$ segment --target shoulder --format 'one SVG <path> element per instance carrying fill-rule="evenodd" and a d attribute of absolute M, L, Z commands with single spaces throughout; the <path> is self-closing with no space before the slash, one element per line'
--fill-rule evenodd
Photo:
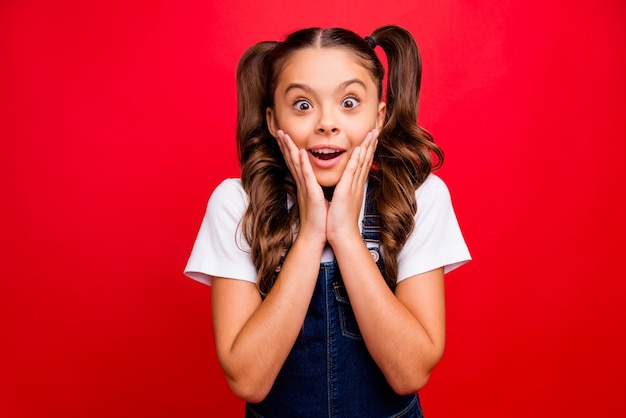
<path fill-rule="evenodd" d="M 232 198 L 247 199 L 246 193 L 239 178 L 229 178 L 222 181 L 214 190 L 211 196 L 212 200 L 214 198 L 218 199 L 227 198 Z"/>
<path fill-rule="evenodd" d="M 419 186 L 415 192 L 415 193 L 419 216 L 420 211 L 437 212 L 441 210 L 446 210 L 452 205 L 450 192 L 445 182 L 441 178 L 436 175 L 431 173 L 424 182 Z"/>
<path fill-rule="evenodd" d="M 187 276 L 204 283 L 211 284 L 211 276 L 224 277 L 256 282 L 256 270 L 250 255 L 250 248 L 239 226 L 247 206 L 248 199 L 239 179 L 226 179 L 216 187 L 210 197 L 204 217 L 185 270 Z"/>
<path fill-rule="evenodd" d="M 440 177 L 435 174 L 431 173 L 426 179 L 416 190 L 416 200 L 421 201 L 439 200 L 441 199 L 446 200 L 450 200 L 450 193 L 448 188 L 444 181 Z"/>
<path fill-rule="evenodd" d="M 448 272 L 470 260 L 470 256 L 458 223 L 451 199 L 449 189 L 443 180 L 436 175 L 430 174 L 421 186 L 416 190 L 417 210 L 414 229 L 408 238 L 398 258 L 398 281 L 444 266 L 444 272 Z"/>
<path fill-rule="evenodd" d="M 217 214 L 225 212 L 232 213 L 241 213 L 246 209 L 248 202 L 248 197 L 241 183 L 241 180 L 237 178 L 230 178 L 221 182 L 214 190 L 209 200 L 207 210 L 211 214 Z"/>
<path fill-rule="evenodd" d="M 212 192 L 206 210 L 206 217 L 217 222 L 239 223 L 248 206 L 248 196 L 242 186 L 240 179 L 232 178 L 222 181 Z"/>
<path fill-rule="evenodd" d="M 431 173 L 423 183 L 419 186 L 415 192 L 417 207 L 417 211 L 415 215 L 416 227 L 422 227 L 422 224 L 436 222 L 439 220 L 448 219 L 453 212 L 451 197 L 448 187 L 442 179 L 436 175 Z"/>

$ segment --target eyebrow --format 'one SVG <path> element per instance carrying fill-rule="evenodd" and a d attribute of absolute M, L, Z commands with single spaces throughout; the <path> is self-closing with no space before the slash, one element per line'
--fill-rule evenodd
<path fill-rule="evenodd" d="M 366 89 L 365 83 L 361 80 L 357 78 L 354 78 L 341 83 L 336 90 L 339 91 L 343 90 L 353 84 L 357 84 L 361 86 Z M 311 92 L 314 90 L 309 86 L 302 83 L 291 83 L 285 88 L 284 94 L 287 94 L 290 90 L 295 89 L 299 89 L 303 90 L 307 92 Z"/>

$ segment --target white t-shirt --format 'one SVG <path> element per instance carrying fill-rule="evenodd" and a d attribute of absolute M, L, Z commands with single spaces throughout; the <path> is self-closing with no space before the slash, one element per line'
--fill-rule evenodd
<path fill-rule="evenodd" d="M 249 245 L 241 233 L 240 222 L 248 204 L 248 199 L 239 179 L 225 179 L 212 193 L 199 231 L 185 270 L 188 277 L 210 285 L 212 276 L 243 280 L 256 283 L 257 272 L 252 259 Z M 472 259 L 459 227 L 448 189 L 444 182 L 434 174 L 430 174 L 424 183 L 416 190 L 417 210 L 415 217 L 415 227 L 398 256 L 398 282 L 405 279 L 443 266 L 445 274 Z M 332 261 L 334 257 L 331 247 L 327 246 L 321 261 Z M 361 226 L 364 209 L 363 201 L 359 222 Z"/>

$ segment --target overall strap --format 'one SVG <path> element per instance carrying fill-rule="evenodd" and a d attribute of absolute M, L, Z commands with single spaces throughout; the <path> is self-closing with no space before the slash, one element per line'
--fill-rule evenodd
<path fill-rule="evenodd" d="M 374 200 L 376 188 L 378 187 L 378 181 L 374 177 L 370 176 L 368 182 L 367 190 L 366 194 L 364 214 L 362 228 L 362 234 L 363 238 L 367 244 L 372 243 L 378 244 L 380 240 L 380 217 L 377 213 Z"/>

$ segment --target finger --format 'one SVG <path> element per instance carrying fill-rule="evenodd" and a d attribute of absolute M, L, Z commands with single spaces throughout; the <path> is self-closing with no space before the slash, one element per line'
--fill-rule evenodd
<path fill-rule="evenodd" d="M 299 151 L 300 169 L 302 173 L 304 180 L 309 183 L 312 180 L 316 182 L 316 178 L 312 168 L 311 163 L 308 157 L 308 154 L 306 150 L 303 149 Z"/>
<path fill-rule="evenodd" d="M 372 144 L 375 139 L 374 138 L 375 131 L 370 131 L 366 136 L 364 140 L 361 145 L 361 152 L 359 156 L 358 168 L 357 168 L 353 182 L 354 187 L 361 187 L 364 183 L 369 173 L 371 167 L 372 157 Z"/>
<path fill-rule="evenodd" d="M 361 149 L 365 152 L 361 152 L 359 156 L 359 166 L 360 168 L 363 164 L 365 160 L 367 153 L 368 148 L 369 150 L 369 145 L 371 141 L 372 136 L 371 132 L 366 135 L 366 136 L 364 140 L 361 145 Z"/>
<path fill-rule="evenodd" d="M 287 145 L 284 137 L 284 133 L 281 129 L 277 133 L 276 139 L 279 146 L 279 148 L 289 168 L 292 163 L 292 159 Z"/>
<path fill-rule="evenodd" d="M 281 151 L 282 151 L 289 169 L 294 179 L 298 183 L 301 179 L 301 161 L 299 150 L 293 141 L 288 135 L 282 131 L 278 132 L 279 137 L 279 141 L 282 145 Z"/>
<path fill-rule="evenodd" d="M 353 185 L 356 174 L 359 167 L 359 161 L 361 157 L 362 151 L 361 146 L 357 146 L 353 151 L 341 177 L 339 183 L 346 183 L 349 185 Z"/>
<path fill-rule="evenodd" d="M 278 138 L 281 145 L 281 148 L 284 154 L 287 154 L 292 161 L 294 156 L 293 150 L 294 152 L 295 145 L 291 139 L 287 134 L 282 131 L 278 131 Z"/>
<path fill-rule="evenodd" d="M 310 161 L 308 153 L 305 149 L 299 149 L 289 135 L 281 131 L 281 138 L 288 149 L 292 165 L 291 171 L 297 186 L 298 190 L 304 194 L 312 193 L 319 198 L 323 199 L 323 193 L 317 181 L 317 179 Z"/>
<path fill-rule="evenodd" d="M 378 144 L 378 130 L 373 130 L 368 140 L 367 146 L 364 152 L 362 170 L 360 174 L 360 180 L 364 182 L 367 178 L 371 169 L 376 149 Z"/>

